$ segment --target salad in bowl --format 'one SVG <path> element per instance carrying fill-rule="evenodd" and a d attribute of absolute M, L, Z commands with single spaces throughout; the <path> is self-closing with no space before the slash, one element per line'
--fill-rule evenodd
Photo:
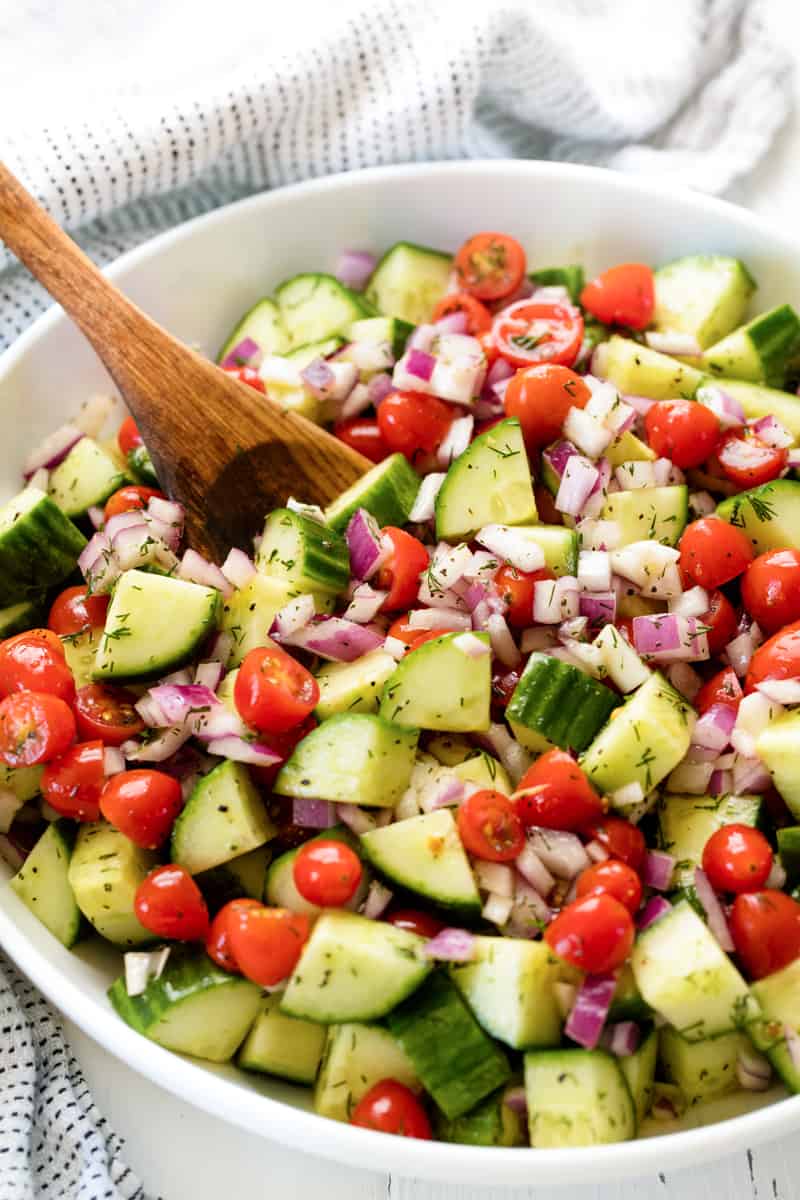
<path fill-rule="evenodd" d="M 313 1087 L 314 1111 L 333 1119 L 408 1137 L 490 1146 L 573 1147 L 630 1140 L 685 1111 L 735 1091 L 800 1090 L 800 790 L 796 750 L 800 693 L 800 320 L 790 304 L 750 315 L 756 284 L 743 262 L 723 254 L 692 255 L 659 267 L 622 262 L 587 281 L 580 265 L 539 267 L 509 233 L 473 235 L 453 254 L 401 241 L 382 254 L 344 252 L 336 274 L 297 274 L 245 313 L 220 350 L 219 366 L 288 408 L 326 425 L 375 465 L 324 511 L 295 496 L 268 515 L 255 543 L 214 564 L 184 545 L 182 507 L 165 496 L 132 417 L 107 438 L 108 402 L 94 400 L 29 455 L 23 489 L 0 511 L 0 843 L 17 895 L 66 948 L 92 934 L 120 949 L 120 973 L 108 997 L 122 1021 L 166 1049 Z"/>

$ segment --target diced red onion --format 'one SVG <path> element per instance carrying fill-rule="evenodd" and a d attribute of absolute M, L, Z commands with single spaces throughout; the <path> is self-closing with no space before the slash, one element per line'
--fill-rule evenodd
<path fill-rule="evenodd" d="M 588 550 L 581 550 L 579 554 L 577 579 L 580 590 L 590 592 L 607 592 L 611 586 L 611 564 L 609 555 L 606 551 Z"/>
<path fill-rule="evenodd" d="M 543 627 L 539 626 L 530 628 L 523 631 L 520 642 L 520 647 L 524 655 L 537 651 L 549 651 L 556 643 L 556 630 L 551 626 Z"/>
<path fill-rule="evenodd" d="M 467 314 L 462 311 L 458 311 L 447 315 L 435 321 L 435 326 L 438 332 L 443 333 L 467 334 L 469 323 Z"/>
<path fill-rule="evenodd" d="M 555 500 L 556 509 L 568 515 L 577 516 L 581 513 L 599 478 L 599 473 L 590 460 L 582 455 L 576 454 L 568 457 Z"/>
<path fill-rule="evenodd" d="M 323 399 L 331 395 L 336 379 L 335 374 L 330 364 L 326 362 L 323 358 L 317 357 L 301 370 L 300 374 L 304 383 L 316 398 Z"/>
<path fill-rule="evenodd" d="M 585 844 L 586 852 L 592 862 L 595 863 L 606 861 L 610 856 L 605 847 L 598 841 L 594 839 Z"/>
<path fill-rule="evenodd" d="M 512 527 L 499 524 L 490 524 L 482 528 L 475 537 L 476 541 L 497 556 L 522 571 L 536 571 L 545 566 L 545 556 L 541 548 Z"/>
<path fill-rule="evenodd" d="M 522 657 L 504 617 L 499 614 L 491 614 L 487 621 L 487 630 L 490 636 L 492 651 L 502 664 L 509 667 L 518 665 Z"/>
<path fill-rule="evenodd" d="M 602 1037 L 602 1044 L 615 1056 L 620 1058 L 629 1056 L 635 1053 L 638 1047 L 640 1039 L 640 1031 L 638 1025 L 632 1021 L 622 1021 L 607 1026 Z"/>
<path fill-rule="evenodd" d="M 477 949 L 476 936 L 466 929 L 448 927 L 442 930 L 432 938 L 423 946 L 422 951 L 426 957 L 440 961 L 453 962 L 468 962 L 474 959 Z"/>
<path fill-rule="evenodd" d="M 543 451 L 542 457 L 559 479 L 562 478 L 567 463 L 572 456 L 580 454 L 577 447 L 567 440 L 562 439 L 557 441 Z"/>
<path fill-rule="evenodd" d="M 634 617 L 633 622 L 634 645 L 637 652 L 659 661 L 680 661 L 708 658 L 707 634 L 698 631 L 697 618 L 684 618 L 669 613 Z"/>
<path fill-rule="evenodd" d="M 434 324 L 420 324 L 412 333 L 409 337 L 406 346 L 406 350 L 415 349 L 425 352 L 430 350 L 439 332 Z"/>
<path fill-rule="evenodd" d="M 103 769 L 105 776 L 109 777 L 122 772 L 126 769 L 126 762 L 124 754 L 118 747 L 104 746 L 103 763 Z"/>
<path fill-rule="evenodd" d="M 512 736 L 506 725 L 491 721 L 488 732 L 472 734 L 472 740 L 498 757 L 514 783 L 516 784 L 531 764 L 531 756 Z"/>
<path fill-rule="evenodd" d="M 579 596 L 579 611 L 581 616 L 585 617 L 592 626 L 596 626 L 614 622 L 616 618 L 617 597 L 614 591 L 595 593 L 581 592 Z"/>
<path fill-rule="evenodd" d="M 708 782 L 707 789 L 710 795 L 715 796 L 728 794 L 732 789 L 732 771 L 715 769 L 712 773 Z"/>
<path fill-rule="evenodd" d="M 219 660 L 223 665 L 227 665 L 234 647 L 234 639 L 232 634 L 227 631 L 220 631 L 214 640 L 209 651 L 210 655 L 213 660 Z"/>
<path fill-rule="evenodd" d="M 314 798 L 295 797 L 292 803 L 292 823 L 302 828 L 324 829 L 334 827 L 337 823 L 335 805 L 328 801 Z"/>
<path fill-rule="evenodd" d="M 349 551 L 351 572 L 356 579 L 367 580 L 376 572 L 386 559 L 391 549 L 391 544 L 384 545 L 379 527 L 374 517 L 365 508 L 359 508 L 353 515 L 348 524 L 345 535 Z"/>
<path fill-rule="evenodd" d="M 495 361 L 488 369 L 486 379 L 486 385 L 490 386 L 494 386 L 511 378 L 515 373 L 515 368 L 504 359 L 499 356 Z"/>
<path fill-rule="evenodd" d="M 382 401 L 395 389 L 390 375 L 386 373 L 380 373 L 373 376 L 367 384 L 368 401 L 377 408 Z"/>
<path fill-rule="evenodd" d="M 656 486 L 657 482 L 655 468 L 655 464 L 651 462 L 634 460 L 624 462 L 615 469 L 615 478 L 622 491 L 644 490 Z"/>
<path fill-rule="evenodd" d="M 252 579 L 256 573 L 255 565 L 251 558 L 241 550 L 234 547 L 229 552 L 220 569 L 222 573 L 232 586 L 237 589 L 244 588 Z"/>
<path fill-rule="evenodd" d="M 701 617 L 709 611 L 710 599 L 707 591 L 701 587 L 696 586 L 669 600 L 669 611 L 677 615 L 687 617 Z"/>
<path fill-rule="evenodd" d="M 526 1091 L 523 1085 L 515 1085 L 507 1088 L 502 1097 L 502 1104 L 520 1116 L 524 1116 L 528 1112 Z"/>
<path fill-rule="evenodd" d="M 741 403 L 717 385 L 704 385 L 697 389 L 695 399 L 705 407 L 709 408 L 717 417 L 723 430 L 743 426 L 746 419 Z"/>
<path fill-rule="evenodd" d="M 376 649 L 383 644 L 384 636 L 367 627 L 339 617 L 324 616 L 286 636 L 274 636 L 282 643 L 308 650 L 330 661 L 339 662 L 351 662 Z"/>
<path fill-rule="evenodd" d="M 467 785 L 455 775 L 446 775 L 433 783 L 433 787 L 424 789 L 421 795 L 420 804 L 421 810 L 425 812 L 432 812 L 444 807 L 454 807 L 460 805 L 466 797 Z"/>
<path fill-rule="evenodd" d="M 580 615 L 563 622 L 558 631 L 558 636 L 561 641 L 566 644 L 573 640 L 582 638 L 586 633 L 588 625 L 588 617 Z"/>
<path fill-rule="evenodd" d="M 483 657 L 491 652 L 493 647 L 471 632 L 463 632 L 453 639 L 453 644 L 461 651 L 471 658 L 479 658 Z M 502 616 L 498 619 L 503 620 Z"/>
<path fill-rule="evenodd" d="M 337 803 L 336 812 L 338 820 L 345 824 L 350 830 L 359 836 L 376 828 L 376 821 L 372 816 L 356 805 L 345 803 Z"/>
<path fill-rule="evenodd" d="M 167 726 L 179 725 L 201 710 L 209 711 L 221 703 L 210 688 L 200 684 L 160 684 L 150 689 L 145 698 L 162 714 L 163 718 L 160 724 Z M 138 707 L 141 701 L 137 705 L 137 710 L 141 711 Z"/>
<path fill-rule="evenodd" d="M 83 432 L 73 424 L 65 424 L 51 433 L 30 453 L 25 461 L 23 469 L 23 476 L 27 482 L 40 468 L 51 470 L 60 465 L 74 447 L 84 436 Z"/>
<path fill-rule="evenodd" d="M 658 891 L 668 891 L 676 861 L 673 855 L 660 851 L 649 851 L 645 858 L 643 874 L 643 880 L 646 885 Z"/>
<path fill-rule="evenodd" d="M 512 936 L 529 939 L 540 937 L 542 925 L 548 924 L 553 919 L 553 912 L 540 894 L 519 875 L 515 885 L 515 897 L 510 919 L 504 932 Z"/>
<path fill-rule="evenodd" d="M 105 524 L 104 532 L 109 539 L 113 540 L 121 531 L 133 528 L 139 529 L 143 533 L 147 528 L 147 518 L 145 512 L 137 509 L 113 515 Z"/>
<path fill-rule="evenodd" d="M 800 703 L 800 677 L 783 679 L 766 679 L 756 685 L 757 690 L 770 700 L 783 705 L 792 705 Z"/>
<path fill-rule="evenodd" d="M 770 872 L 764 884 L 765 889 L 782 890 L 787 882 L 787 872 L 777 857 L 773 862 Z"/>
<path fill-rule="evenodd" d="M 450 630 L 460 630 L 467 631 L 471 629 L 471 619 L 469 615 L 456 609 L 446 608 L 413 609 L 408 615 L 407 622 L 410 628 L 419 629 L 433 629 L 440 628 Z"/>
<path fill-rule="evenodd" d="M 91 505 L 87 511 L 87 515 L 94 529 L 99 530 L 103 528 L 104 522 L 104 510 L 101 506 Z M 31 485 L 36 486 L 35 482 L 32 478 Z M 47 490 L 45 480 L 45 487 L 41 490 Z"/>
<path fill-rule="evenodd" d="M 733 789 L 736 794 L 761 793 L 769 789 L 771 785 L 771 775 L 759 758 L 747 758 L 739 756 L 733 768 Z"/>
<path fill-rule="evenodd" d="M 249 741 L 235 735 L 229 735 L 208 741 L 207 748 L 209 753 L 216 756 L 251 765 L 270 767 L 277 765 L 284 761 L 281 755 L 265 744 Z"/>
<path fill-rule="evenodd" d="M 581 986 L 565 1026 L 565 1034 L 575 1042 L 587 1049 L 594 1049 L 599 1043 L 618 981 L 614 972 L 600 975 L 590 975 L 586 977 Z"/>
<path fill-rule="evenodd" d="M 757 1052 L 750 1046 L 743 1045 L 738 1052 L 736 1067 L 737 1080 L 742 1088 L 749 1091 L 763 1091 L 769 1088 L 772 1076 L 772 1069 L 769 1060 Z"/>
<path fill-rule="evenodd" d="M 698 517 L 710 515 L 716 511 L 716 500 L 706 491 L 699 491 L 690 494 L 689 499 L 689 505 L 693 514 Z"/>
<path fill-rule="evenodd" d="M 736 712 L 727 705 L 714 704 L 699 717 L 694 727 L 692 735 L 692 745 L 720 753 L 730 744 L 730 737 L 736 722 Z"/>
<path fill-rule="evenodd" d="M 646 903 L 637 918 L 637 926 L 641 932 L 667 913 L 670 912 L 672 907 L 669 901 L 662 896 L 653 896 Z"/>
<path fill-rule="evenodd" d="M 135 740 L 129 740 L 120 747 L 127 761 L 164 762 L 172 756 L 192 735 L 192 731 L 189 725 L 165 728 L 157 737 L 142 743 Z"/>
<path fill-rule="evenodd" d="M 357 291 L 362 291 L 378 262 L 374 255 L 365 251 L 344 249 L 340 255 L 335 270 L 335 276 L 344 286 Z"/>
<path fill-rule="evenodd" d="M 669 356 L 700 358 L 703 354 L 702 348 L 697 340 L 693 335 L 678 331 L 665 331 L 647 330 L 644 335 L 646 344 L 652 349 Z"/>
<path fill-rule="evenodd" d="M 555 885 L 555 878 L 547 868 L 530 843 L 526 842 L 525 846 L 515 861 L 516 868 L 528 883 L 544 898 L 548 896 Z"/>
<path fill-rule="evenodd" d="M 215 693 L 221 682 L 224 672 L 224 668 L 222 662 L 215 660 L 206 660 L 198 664 L 195 670 L 193 683 L 197 685 L 201 685 L 207 687 L 213 693 Z"/>
<path fill-rule="evenodd" d="M 770 414 L 751 423 L 751 428 L 761 442 L 774 448 L 782 449 L 791 446 L 795 440 L 793 436 L 777 419 L 774 415 Z"/>
<path fill-rule="evenodd" d="M 708 788 L 714 772 L 714 761 L 691 761 L 685 759 L 674 768 L 670 775 L 668 782 L 669 790 L 694 795 L 702 795 Z"/>
<path fill-rule="evenodd" d="M 745 676 L 758 643 L 755 638 L 752 629 L 739 633 L 725 648 L 724 654 L 737 676 L 741 677 Z"/>
<path fill-rule="evenodd" d="M 369 583 L 361 583 L 354 590 L 349 604 L 343 615 L 344 619 L 353 621 L 359 624 L 366 624 L 373 620 L 380 610 L 389 592 L 373 589 Z"/>
<path fill-rule="evenodd" d="M 455 419 L 441 443 L 437 451 L 437 461 L 440 466 L 446 468 L 467 449 L 471 441 L 474 427 L 474 417 L 470 414 L 464 417 Z"/>
<path fill-rule="evenodd" d="M 542 624 L 558 624 L 567 619 L 579 615 L 580 608 L 577 578 L 570 576 L 563 576 L 555 580 L 537 580 L 534 584 L 534 595 L 533 618 L 535 622 Z"/>
<path fill-rule="evenodd" d="M 256 368 L 260 365 L 263 355 L 261 348 L 251 337 L 245 337 L 230 350 L 220 365 L 224 369 L 245 366 Z"/>
<path fill-rule="evenodd" d="M 507 924 L 510 918 L 514 903 L 513 899 L 493 893 L 489 893 L 480 912 L 484 920 L 501 928 Z"/>
<path fill-rule="evenodd" d="M 163 946 L 154 950 L 148 951 L 128 952 L 124 953 L 124 969 L 125 989 L 129 997 L 134 997 L 143 994 L 151 981 L 160 978 L 171 952 L 171 946 Z"/>
<path fill-rule="evenodd" d="M 537 827 L 530 827 L 527 832 L 530 845 L 545 867 L 557 878 L 570 881 L 591 864 L 582 842 L 574 833 Z M 525 795 L 524 790 L 514 795 Z"/>
<path fill-rule="evenodd" d="M 435 356 L 425 351 L 412 347 L 405 356 L 405 369 L 407 373 L 426 382 L 430 382 L 437 361 Z"/>
<path fill-rule="evenodd" d="M 423 478 L 408 518 L 410 522 L 415 523 L 425 522 L 433 519 L 435 512 L 435 504 L 436 498 L 445 478 L 445 473 L 433 472 Z"/>
<path fill-rule="evenodd" d="M 641 396 L 635 394 L 623 393 L 622 397 L 625 403 L 634 409 L 639 416 L 646 416 L 650 409 L 656 402 L 653 398 Z"/>
<path fill-rule="evenodd" d="M 507 864 L 478 860 L 474 863 L 474 873 L 479 886 L 483 891 L 490 892 L 502 897 L 514 897 L 514 870 Z"/>
<path fill-rule="evenodd" d="M 703 868 L 697 867 L 694 873 L 695 888 L 699 900 L 706 914 L 709 928 L 719 943 L 722 949 L 728 953 L 733 953 L 735 948 L 730 932 L 724 910 Z"/>
<path fill-rule="evenodd" d="M 77 564 L 85 578 L 90 570 L 101 556 L 111 556 L 111 540 L 105 532 L 97 532 L 91 538 L 81 552 L 77 560 Z"/>
<path fill-rule="evenodd" d="M 693 701 L 702 686 L 703 681 L 696 671 L 687 664 L 678 662 L 670 665 L 667 671 L 667 677 L 672 684 L 686 699 Z"/>
<path fill-rule="evenodd" d="M 376 920 L 381 917 L 393 899 L 394 893 L 387 887 L 377 880 L 372 880 L 369 887 L 363 906 L 363 915 L 368 919 Z"/>
<path fill-rule="evenodd" d="M 187 549 L 184 554 L 177 574 L 181 579 L 219 590 L 223 596 L 227 598 L 232 594 L 233 588 L 219 567 L 209 561 L 192 549 Z"/>

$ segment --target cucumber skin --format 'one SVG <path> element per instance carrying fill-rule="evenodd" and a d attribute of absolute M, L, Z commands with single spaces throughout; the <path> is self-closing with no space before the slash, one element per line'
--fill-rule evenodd
<path fill-rule="evenodd" d="M 68 867 L 75 839 L 75 827 L 70 821 L 59 820 L 49 825 L 18 872 L 10 881 L 10 886 L 26 906 L 66 948 L 70 948 L 79 939 L 81 925 L 81 913 L 72 893 L 68 878 Z M 66 904 L 55 915 L 58 919 L 52 922 L 45 920 L 32 888 L 50 890 L 53 864 L 47 860 L 53 855 L 59 860 L 59 869 L 63 869 L 63 883 L 70 896 Z M 32 871 L 39 874 L 35 883 L 31 878 Z"/>
<path fill-rule="evenodd" d="M 36 503 L 0 532 L 0 605 L 8 606 L 41 593 L 52 586 L 60 583 L 75 570 L 78 557 L 86 545 L 86 539 L 69 518 L 64 515 L 52 499 L 44 493 L 40 493 Z M 3 513 L 15 511 L 19 495 L 4 506 Z"/>
<path fill-rule="evenodd" d="M 503 1103 L 505 1088 L 482 1100 L 474 1109 L 458 1118 L 449 1119 L 437 1111 L 434 1118 L 434 1128 L 438 1140 L 457 1144 L 485 1146 L 517 1147 L 525 1144 L 523 1119 Z"/>
<path fill-rule="evenodd" d="M 304 591 L 319 589 L 334 593 L 342 592 L 347 586 L 350 576 L 349 550 L 345 539 L 337 532 L 302 514 L 284 508 L 274 510 L 267 518 L 264 529 L 263 538 L 256 562 L 257 567 L 266 575 L 286 579 Z M 289 565 L 280 558 L 279 542 L 282 528 L 289 530 L 299 543 L 301 558 Z"/>
<path fill-rule="evenodd" d="M 586 748 L 620 702 L 620 698 L 606 686 L 592 679 L 577 668 L 539 652 L 533 652 L 507 706 L 507 719 L 530 728 L 560 748 L 581 751 Z"/>
<path fill-rule="evenodd" d="M 325 511 L 326 521 L 331 529 L 343 533 L 355 512 L 362 506 L 372 515 L 381 527 L 388 525 L 403 526 L 406 522 L 417 495 L 421 481 L 403 454 L 395 453 L 372 468 L 355 484 L 329 505 Z"/>

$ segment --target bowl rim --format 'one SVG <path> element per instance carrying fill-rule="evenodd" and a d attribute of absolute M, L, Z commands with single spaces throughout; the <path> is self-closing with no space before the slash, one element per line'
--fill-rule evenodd
<path fill-rule="evenodd" d="M 187 1059 L 146 1040 L 125 1024 L 110 1007 L 60 971 L 20 930 L 9 908 L 21 904 L 4 882 L 0 884 L 0 946 L 55 1007 L 112 1055 L 175 1096 L 246 1131 L 281 1142 L 293 1148 L 368 1169 L 374 1164 L 402 1175 L 453 1181 L 486 1179 L 499 1186 L 531 1182 L 529 1173 L 535 1164 L 537 1182 L 556 1185 L 634 1176 L 710 1159 L 781 1136 L 800 1124 L 800 1096 L 783 1099 L 751 1112 L 693 1129 L 603 1146 L 543 1150 L 473 1146 L 400 1138 L 352 1127 L 256 1092 L 245 1084 L 213 1074 L 199 1060 Z M 166 246 L 192 238 L 197 229 L 227 223 L 232 212 L 274 208 L 311 194 L 364 189 L 387 178 L 423 180 L 440 174 L 485 179 L 499 173 L 526 179 L 576 180 L 589 186 L 654 199 L 665 195 L 690 211 L 716 217 L 771 240 L 792 256 L 800 256 L 800 242 L 762 218 L 729 202 L 650 179 L 577 164 L 495 158 L 389 165 L 330 175 L 256 194 L 201 215 L 157 235 L 114 260 L 103 272 L 113 281 L 159 255 Z M 31 324 L 0 357 L 0 381 L 57 326 L 69 320 L 55 304 Z"/>

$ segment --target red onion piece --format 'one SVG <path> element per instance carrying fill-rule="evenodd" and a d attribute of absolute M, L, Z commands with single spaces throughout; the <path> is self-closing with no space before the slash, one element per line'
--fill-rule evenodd
<path fill-rule="evenodd" d="M 353 804 L 337 803 L 336 810 L 338 820 L 345 824 L 350 830 L 358 835 L 371 831 L 377 827 L 376 821 L 373 817 L 358 806 Z"/>
<path fill-rule="evenodd" d="M 468 962 L 474 959 L 477 947 L 475 935 L 465 929 L 448 927 L 442 930 L 427 942 L 422 949 L 423 954 L 429 958 L 447 962 Z"/>
<path fill-rule="evenodd" d="M 471 658 L 480 658 L 490 653 L 493 647 L 471 632 L 463 632 L 453 640 L 453 645 Z M 502 616 L 498 619 L 503 620 Z"/>
<path fill-rule="evenodd" d="M 756 685 L 758 691 L 773 702 L 784 705 L 791 705 L 800 703 L 800 677 L 782 679 L 767 679 Z"/>
<path fill-rule="evenodd" d="M 728 793 L 732 790 L 732 771 L 716 769 L 712 772 L 707 785 L 707 789 L 710 795 L 715 796 L 724 795 Z M 701 791 L 706 791 L 704 787 Z"/>
<path fill-rule="evenodd" d="M 643 874 L 643 882 L 648 886 L 658 891 L 668 891 L 676 861 L 673 855 L 660 851 L 649 851 L 645 859 Z"/>
<path fill-rule="evenodd" d="M 701 629 L 696 618 L 678 616 L 674 614 L 656 614 L 633 618 L 634 645 L 637 652 L 661 662 L 695 660 L 708 658 L 708 647 L 707 636 Z"/>
<path fill-rule="evenodd" d="M 498 357 L 495 361 L 488 369 L 486 379 L 486 385 L 493 386 L 509 379 L 515 374 L 515 368 L 503 358 Z"/>
<path fill-rule="evenodd" d="M 716 385 L 705 385 L 697 389 L 695 399 L 713 412 L 717 417 L 723 430 L 743 426 L 746 420 L 743 409 L 738 400 Z"/>
<path fill-rule="evenodd" d="M 727 705 L 714 704 L 697 720 L 692 735 L 692 746 L 698 747 L 720 753 L 730 744 L 730 737 L 736 722 L 736 712 Z"/>
<path fill-rule="evenodd" d="M 363 915 L 368 919 L 376 920 L 380 918 L 393 899 L 394 893 L 387 887 L 377 880 L 372 880 L 369 887 L 363 906 Z"/>
<path fill-rule="evenodd" d="M 245 337 L 230 350 L 220 365 L 223 369 L 247 366 L 257 368 L 260 364 L 263 356 L 260 346 L 251 337 Z"/>
<path fill-rule="evenodd" d="M 528 1110 L 526 1091 L 523 1085 L 516 1085 L 507 1088 L 502 1097 L 502 1103 L 512 1111 L 522 1116 L 526 1115 Z"/>
<path fill-rule="evenodd" d="M 143 743 L 133 740 L 125 742 L 121 747 L 123 753 L 128 761 L 159 762 L 164 762 L 172 756 L 192 735 L 192 730 L 187 726 L 176 726 L 164 730 L 159 736 Z"/>
<path fill-rule="evenodd" d="M 343 615 L 344 619 L 352 621 L 362 625 L 367 624 L 375 618 L 380 610 L 389 592 L 373 589 L 369 583 L 361 583 L 353 591 L 349 604 Z"/>
<path fill-rule="evenodd" d="M 559 479 L 563 478 L 564 471 L 570 458 L 580 453 L 577 448 L 572 442 L 561 439 L 543 451 L 542 458 L 556 475 Z"/>
<path fill-rule="evenodd" d="M 564 1030 L 565 1034 L 580 1045 L 587 1049 L 594 1049 L 599 1043 L 618 981 L 614 972 L 591 976 L 587 976 L 582 984 Z"/>
<path fill-rule="evenodd" d="M 102 507 L 94 505 L 87 510 L 87 514 L 92 525 L 95 531 L 102 529 L 104 524 L 104 511 Z"/>
<path fill-rule="evenodd" d="M 599 842 L 593 839 L 585 844 L 587 854 L 593 863 L 606 861 L 610 856 L 605 847 Z"/>
<path fill-rule="evenodd" d="M 599 626 L 614 622 L 616 617 L 617 596 L 614 591 L 594 593 L 582 592 L 579 596 L 579 612 L 582 617 L 586 617 L 590 625 Z"/>
<path fill-rule="evenodd" d="M 426 352 L 430 351 L 434 341 L 439 332 L 434 324 L 421 324 L 411 333 L 406 344 L 406 351 L 415 349 Z"/>
<path fill-rule="evenodd" d="M 578 516 L 583 510 L 584 506 L 599 480 L 599 473 L 591 461 L 582 455 L 576 454 L 569 457 L 565 465 L 559 488 L 555 500 L 555 505 L 561 512 L 571 516 Z"/>
<path fill-rule="evenodd" d="M 275 616 L 268 634 L 280 640 L 288 639 L 301 630 L 306 628 L 315 616 L 315 603 L 313 595 L 309 593 L 304 593 L 285 604 Z"/>
<path fill-rule="evenodd" d="M 641 930 L 643 930 L 670 911 L 672 907 L 669 901 L 661 896 L 653 896 L 646 903 L 637 918 L 637 927 Z"/>
<path fill-rule="evenodd" d="M 181 724 L 194 714 L 199 715 L 200 711 L 206 712 L 221 704 L 212 690 L 205 686 L 197 684 L 162 684 L 151 688 L 146 697 L 154 703 L 163 715 L 163 725 L 170 726 Z"/>
<path fill-rule="evenodd" d="M 635 1053 L 638 1047 L 640 1039 L 640 1031 L 638 1025 L 632 1021 L 623 1021 L 607 1026 L 602 1037 L 602 1043 L 615 1057 L 626 1057 Z"/>
<path fill-rule="evenodd" d="M 499 614 L 490 614 L 485 625 L 490 636 L 491 648 L 494 654 L 503 665 L 509 667 L 516 667 L 521 661 L 521 654 L 515 642 L 505 618 Z M 464 637 L 474 637 L 468 634 Z"/>
<path fill-rule="evenodd" d="M 112 540 L 122 531 L 132 528 L 137 528 L 144 532 L 147 528 L 147 518 L 145 512 L 141 510 L 133 510 L 113 515 L 105 524 L 103 532 Z"/>
<path fill-rule="evenodd" d="M 742 1088 L 749 1091 L 763 1091 L 769 1088 L 772 1076 L 772 1069 L 769 1060 L 750 1047 L 742 1047 L 739 1051 L 737 1058 L 736 1069 L 737 1080 Z"/>
<path fill-rule="evenodd" d="M 178 573 L 178 577 L 184 580 L 219 590 L 223 596 L 227 598 L 232 594 L 233 588 L 219 567 L 209 561 L 192 549 L 187 549 L 182 557 Z"/>
<path fill-rule="evenodd" d="M 395 389 L 390 375 L 386 373 L 380 373 L 373 376 L 367 385 L 368 400 L 370 404 L 377 408 L 381 402 Z"/>
<path fill-rule="evenodd" d="M 783 449 L 793 445 L 795 439 L 791 433 L 780 423 L 774 415 L 770 414 L 751 423 L 751 428 L 760 441 L 774 448 Z"/>
<path fill-rule="evenodd" d="M 634 394 L 623 393 L 622 398 L 624 402 L 634 409 L 639 416 L 645 416 L 656 401 L 653 398 L 641 396 Z"/>
<path fill-rule="evenodd" d="M 313 622 L 285 637 L 275 638 L 284 644 L 293 645 L 310 651 L 330 661 L 339 662 L 351 662 L 376 649 L 383 644 L 384 636 L 367 627 L 339 617 L 319 617 Z"/>
<path fill-rule="evenodd" d="M 256 568 L 252 559 L 240 549 L 234 547 L 229 552 L 221 567 L 221 572 L 234 588 L 240 589 L 246 586 L 252 579 L 256 573 Z"/>
<path fill-rule="evenodd" d="M 423 477 L 408 519 L 412 523 L 419 523 L 433 520 L 435 513 L 435 504 L 436 498 L 445 478 L 445 473 L 433 472 Z"/>
<path fill-rule="evenodd" d="M 677 331 L 665 331 L 647 330 L 644 335 L 646 344 L 651 348 L 666 355 L 673 356 L 698 358 L 702 357 L 703 351 L 698 341 L 693 335 Z"/>
<path fill-rule="evenodd" d="M 735 949 L 723 908 L 706 874 L 701 867 L 696 867 L 694 874 L 695 886 L 698 898 L 706 914 L 709 928 L 719 943 L 722 949 L 728 953 L 733 953 Z"/>
<path fill-rule="evenodd" d="M 434 323 L 437 331 L 441 333 L 446 333 L 467 334 L 469 322 L 467 314 L 461 311 L 457 311 L 441 318 Z"/>
<path fill-rule="evenodd" d="M 590 860 L 581 841 L 574 833 L 531 826 L 528 830 L 528 840 L 533 850 L 551 873 L 560 879 L 571 880 L 590 865 Z M 525 790 L 514 794 L 523 796 Z"/>
<path fill-rule="evenodd" d="M 215 660 L 206 660 L 198 664 L 195 670 L 193 683 L 207 687 L 213 693 L 215 693 L 221 682 L 224 672 L 224 668 L 222 662 Z"/>
<path fill-rule="evenodd" d="M 466 450 L 470 443 L 474 427 L 474 417 L 470 414 L 464 417 L 455 419 L 441 443 L 436 454 L 438 464 L 445 469 Z"/>
<path fill-rule="evenodd" d="M 243 738 L 235 735 L 230 735 L 210 740 L 207 745 L 208 752 L 213 755 L 239 762 L 252 765 L 268 767 L 278 765 L 284 761 L 282 756 L 265 744 L 247 741 Z"/>
<path fill-rule="evenodd" d="M 14 841 L 4 834 L 0 834 L 0 858 L 16 873 L 23 865 L 27 856 L 22 850 Z"/>
<path fill-rule="evenodd" d="M 30 453 L 25 461 L 23 469 L 23 477 L 27 481 L 41 468 L 52 470 L 63 462 L 72 449 L 84 436 L 83 432 L 73 424 L 65 424 L 51 433 Z"/>
<path fill-rule="evenodd" d="M 376 256 L 366 251 L 345 249 L 341 253 L 334 272 L 335 276 L 344 286 L 357 291 L 362 291 L 375 268 L 378 262 Z"/>
<path fill-rule="evenodd" d="M 436 363 L 435 356 L 423 350 L 412 347 L 408 352 L 405 359 L 405 368 L 408 374 L 415 376 L 425 382 L 430 382 Z"/>
<path fill-rule="evenodd" d="M 293 824 L 303 828 L 326 829 L 337 825 L 337 819 L 334 805 L 329 801 L 312 798 L 294 798 L 292 804 L 292 820 Z"/>
<path fill-rule="evenodd" d="M 733 789 L 736 794 L 762 793 L 770 788 L 772 783 L 771 777 L 769 772 L 759 758 L 746 758 L 739 756 L 733 768 Z"/>
<path fill-rule="evenodd" d="M 118 747 L 105 746 L 103 754 L 103 770 L 106 778 L 122 772 L 126 769 L 126 761 L 123 753 Z"/>
<path fill-rule="evenodd" d="M 336 381 L 336 377 L 332 368 L 323 358 L 317 357 L 301 370 L 300 374 L 304 383 L 317 399 L 323 399 L 330 395 Z"/>
<path fill-rule="evenodd" d="M 386 559 L 392 546 L 383 544 L 380 530 L 374 517 L 365 508 L 359 508 L 350 519 L 345 534 L 349 552 L 351 572 L 356 579 L 367 580 L 375 573 Z"/>
<path fill-rule="evenodd" d="M 515 861 L 517 871 L 522 875 L 526 882 L 534 888 L 540 896 L 546 899 L 555 885 L 555 878 L 550 872 L 536 853 L 530 843 L 526 843 L 522 851 Z"/>

